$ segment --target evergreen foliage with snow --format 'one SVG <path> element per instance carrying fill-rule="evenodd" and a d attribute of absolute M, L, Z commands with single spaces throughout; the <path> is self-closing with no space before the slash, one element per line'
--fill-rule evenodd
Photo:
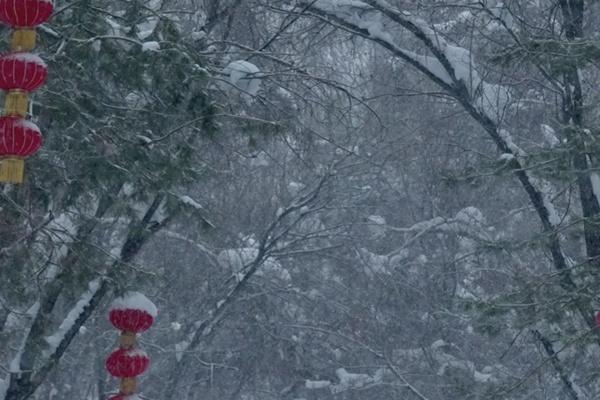
<path fill-rule="evenodd" d="M 422 0 L 235 0 L 55 1 L 56 16 L 39 30 L 38 48 L 51 73 L 46 87 L 34 95 L 30 117 L 44 132 L 45 147 L 29 161 L 26 184 L 0 189 L 0 400 L 59 399 L 107 400 L 116 386 L 104 370 L 105 357 L 115 345 L 115 334 L 106 315 L 110 309 L 141 308 L 157 319 L 141 340 L 152 362 L 136 399 L 188 400 L 415 399 L 587 400 L 600 397 L 596 375 L 600 338 L 595 323 L 600 252 L 600 173 L 598 169 L 598 82 L 596 38 L 600 3 L 574 1 L 486 2 Z M 7 48 L 7 37 L 1 36 L 0 48 Z"/>

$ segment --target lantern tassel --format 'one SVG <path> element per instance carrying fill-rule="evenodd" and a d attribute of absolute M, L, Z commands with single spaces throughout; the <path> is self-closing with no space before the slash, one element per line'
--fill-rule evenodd
<path fill-rule="evenodd" d="M 24 160 L 20 158 L 4 158 L 0 160 L 0 182 L 9 183 L 22 183 L 24 174 Z"/>

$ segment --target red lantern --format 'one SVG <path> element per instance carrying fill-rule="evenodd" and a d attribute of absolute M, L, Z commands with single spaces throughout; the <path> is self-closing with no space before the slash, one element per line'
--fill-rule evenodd
<path fill-rule="evenodd" d="M 139 333 L 145 331 L 151 327 L 154 320 L 153 316 L 144 310 L 130 309 L 112 309 L 109 314 L 109 318 L 112 324 L 118 329 L 128 332 Z"/>
<path fill-rule="evenodd" d="M 29 121 L 16 117 L 5 116 L 0 118 L 0 157 L 27 157 L 35 153 L 41 146 L 42 142 L 42 138 L 40 130 L 35 124 Z"/>
<path fill-rule="evenodd" d="M 156 306 L 142 294 L 137 292 L 127 292 L 121 297 L 115 299 L 110 308 L 109 317 L 110 321 L 116 328 L 126 332 L 139 333 L 145 331 L 151 327 L 157 314 Z"/>
<path fill-rule="evenodd" d="M 0 118 L 0 182 L 19 183 L 23 182 L 24 166 L 24 158 L 34 154 L 41 147 L 42 141 L 42 137 L 39 128 L 34 124 L 26 120 L 16 117 L 6 116 Z"/>
<path fill-rule="evenodd" d="M 106 361 L 106 368 L 109 372 L 112 375 L 119 378 L 132 378 L 137 376 L 146 371 L 150 363 L 150 359 L 144 351 L 137 349 L 132 350 L 118 349 L 113 351 Z"/>
<path fill-rule="evenodd" d="M 596 327 L 600 327 L 600 312 L 599 310 L 596 314 L 595 318 L 596 326 Z"/>
<path fill-rule="evenodd" d="M 41 24 L 48 20 L 53 11 L 53 5 L 51 0 L 0 0 L 0 20 L 11 26 L 21 28 L 30 28 Z"/>
<path fill-rule="evenodd" d="M 6 54 L 0 57 L 0 89 L 5 90 L 21 90 L 27 92 L 31 92 L 37 89 L 43 85 L 47 79 L 48 73 L 46 65 L 42 59 L 35 55 L 29 53 L 17 52 Z"/>
<path fill-rule="evenodd" d="M 156 306 L 142 294 L 137 292 L 128 292 L 114 300 L 110 307 L 109 318 L 112 324 L 122 331 L 120 337 L 119 344 L 120 348 L 112 352 L 106 361 L 106 367 L 110 374 L 121 379 L 119 394 L 112 397 L 108 400 L 141 400 L 134 394 L 137 388 L 137 381 L 136 377 L 146 371 L 149 365 L 150 361 L 146 353 L 136 347 L 136 339 L 137 333 L 147 330 L 153 323 L 157 315 Z"/>

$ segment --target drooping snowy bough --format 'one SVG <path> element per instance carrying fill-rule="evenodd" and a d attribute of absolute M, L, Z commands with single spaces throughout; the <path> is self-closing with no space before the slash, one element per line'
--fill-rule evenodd
<path fill-rule="evenodd" d="M 572 276 L 557 228 L 560 220 L 552 202 L 554 190 L 551 183 L 533 175 L 528 169 L 525 159 L 527 155 L 513 140 L 511 134 L 502 125 L 502 118 L 511 100 L 510 90 L 500 85 L 486 81 L 478 71 L 478 66 L 469 50 L 447 40 L 427 22 L 382 0 L 302 0 L 299 5 L 305 8 L 305 13 L 328 21 L 332 24 L 378 44 L 389 51 L 394 56 L 410 65 L 443 89 L 445 93 L 454 98 L 464 109 L 485 131 L 496 145 L 506 163 L 520 182 L 540 220 L 554 266 L 558 270 L 563 288 L 571 292 L 577 291 L 577 286 Z M 599 204 L 593 192 L 591 176 L 583 176 L 579 180 L 584 217 L 591 218 L 600 214 Z M 586 229 L 586 243 L 597 243 L 587 249 L 589 256 L 596 257 L 596 252 L 600 252 L 600 229 L 588 225 Z M 574 304 L 580 314 L 590 328 L 595 328 L 593 308 L 583 300 Z M 398 32 L 409 33 L 422 47 L 418 53 L 405 48 L 400 43 Z M 571 100 L 577 93 L 565 93 L 564 97 Z M 584 162 L 580 162 L 582 170 L 589 169 Z M 569 91 L 573 89 L 559 86 L 558 90 Z M 505 29 L 510 29 L 507 24 L 503 24 Z"/>

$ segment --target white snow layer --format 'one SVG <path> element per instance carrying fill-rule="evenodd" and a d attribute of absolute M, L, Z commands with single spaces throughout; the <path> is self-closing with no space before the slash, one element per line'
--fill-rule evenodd
<path fill-rule="evenodd" d="M 137 24 L 137 35 L 140 40 L 144 40 L 148 38 L 148 37 L 152 35 L 160 19 L 156 16 L 152 16 L 145 21 L 141 23 Z"/>
<path fill-rule="evenodd" d="M 370 215 L 367 219 L 367 226 L 368 230 L 374 238 L 381 238 L 386 235 L 387 229 L 386 225 L 387 221 L 383 216 L 377 215 Z"/>
<path fill-rule="evenodd" d="M 115 310 L 133 309 L 146 311 L 149 314 L 155 319 L 158 313 L 156 306 L 147 297 L 142 294 L 138 292 L 131 291 L 126 293 L 121 297 L 117 298 L 111 303 L 110 310 Z"/>
<path fill-rule="evenodd" d="M 424 35 L 444 56 L 451 66 L 452 71 L 448 71 L 436 57 L 417 54 L 397 46 L 391 33 L 387 30 L 383 22 L 381 13 L 362 1 L 350 0 L 320 0 L 313 6 L 368 31 L 370 36 L 374 39 L 383 41 L 417 62 L 440 80 L 449 85 L 454 85 L 454 78 L 459 81 L 463 81 L 469 90 L 477 107 L 488 116 L 498 121 L 511 98 L 508 88 L 484 81 L 477 71 L 476 66 L 471 53 L 468 49 L 448 43 L 422 19 L 412 17 L 407 13 L 402 13 L 403 19 L 417 26 Z M 376 1 L 381 7 L 395 11 L 386 1 Z"/>
<path fill-rule="evenodd" d="M 171 328 L 175 331 L 179 331 L 181 328 L 181 323 L 177 322 L 172 322 L 171 324 Z"/>
<path fill-rule="evenodd" d="M 228 81 L 233 85 L 253 96 L 257 94 L 260 87 L 260 71 L 257 66 L 247 61 L 241 60 L 237 60 L 230 63 L 223 69 L 223 73 L 228 76 Z"/>
<path fill-rule="evenodd" d="M 320 380 L 318 381 L 306 380 L 305 385 L 306 389 L 321 389 L 328 388 L 331 384 L 331 382 L 329 381 Z"/>
<path fill-rule="evenodd" d="M 428 348 L 397 349 L 393 351 L 393 355 L 397 363 L 405 363 L 409 360 L 412 364 L 417 360 L 423 360 L 420 362 L 428 362 L 427 366 L 430 367 L 430 360 L 436 361 L 438 367 L 437 374 L 441 376 L 452 370 L 461 370 L 471 376 L 473 380 L 481 383 L 496 382 L 498 378 L 494 377 L 495 368 L 488 366 L 483 367 L 479 372 L 472 361 L 461 359 L 447 352 L 455 345 L 440 339 L 433 342 Z"/>
<path fill-rule="evenodd" d="M 550 223 L 554 226 L 558 226 L 562 220 L 552 202 L 554 195 L 555 190 L 553 185 L 547 181 L 541 181 L 529 175 L 529 179 L 536 187 L 541 193 L 544 205 L 548 212 L 548 216 Z"/>
<path fill-rule="evenodd" d="M 298 195 L 306 186 L 305 184 L 298 182 L 293 181 L 288 183 L 288 190 L 291 195 L 294 196 Z"/>
<path fill-rule="evenodd" d="M 186 195 L 184 195 L 179 197 L 180 199 L 183 203 L 192 207 L 199 210 L 203 210 L 203 208 L 200 204 L 190 197 Z"/>
<path fill-rule="evenodd" d="M 455 220 L 456 220 L 470 226 L 479 226 L 485 224 L 486 220 L 482 212 L 478 208 L 471 206 L 465 208 L 460 210 L 455 216 Z"/>
<path fill-rule="evenodd" d="M 160 44 L 156 41 L 150 41 L 142 43 L 142 51 L 144 52 L 151 51 L 155 51 L 155 52 L 160 50 Z"/>
<path fill-rule="evenodd" d="M 527 170 L 525 173 L 534 188 L 540 192 L 544 206 L 547 210 L 549 217 L 549 221 L 554 227 L 560 224 L 562 220 L 552 202 L 552 199 L 556 191 L 553 185 L 548 181 L 534 177 Z M 498 132 L 501 137 L 507 145 L 507 146 L 516 157 L 524 158 L 528 155 L 523 149 L 516 145 L 510 133 L 504 129 L 500 129 Z"/>
<path fill-rule="evenodd" d="M 145 2 L 145 6 L 156 12 L 157 11 L 159 11 L 162 5 L 163 1 L 161 0 L 149 0 Z"/>
<path fill-rule="evenodd" d="M 547 125 L 543 124 L 541 124 L 541 130 L 544 140 L 551 146 L 549 147 L 554 147 L 559 144 L 560 144 L 560 140 L 557 137 L 555 130 L 551 127 Z"/>
<path fill-rule="evenodd" d="M 10 53 L 3 56 L 2 58 L 9 60 L 16 60 L 27 63 L 33 63 L 42 67 L 46 67 L 46 63 L 38 56 L 34 54 L 30 53 L 20 52 Z"/>
<path fill-rule="evenodd" d="M 258 255 L 258 249 L 249 247 L 243 248 L 222 250 L 217 257 L 217 261 L 224 269 L 230 269 L 234 273 L 243 273 L 244 268 L 248 267 L 255 260 Z M 256 273 L 257 276 L 265 276 L 267 275 L 286 281 L 292 280 L 288 271 L 274 258 L 268 258 L 262 262 L 263 264 Z"/>
<path fill-rule="evenodd" d="M 598 203 L 600 206 L 600 177 L 596 172 L 592 172 L 590 175 L 591 185 L 592 183 L 592 189 Z"/>
<path fill-rule="evenodd" d="M 66 256 L 69 248 L 68 246 L 73 240 L 78 230 L 77 226 L 73 221 L 73 216 L 75 213 L 66 212 L 60 214 L 49 223 L 49 228 L 57 238 L 56 243 L 63 243 L 57 251 L 56 260 Z M 53 273 L 48 276 L 49 279 L 53 279 L 57 269 L 53 269 Z"/>
<path fill-rule="evenodd" d="M 390 258 L 386 255 L 379 255 L 371 252 L 364 248 L 360 248 L 359 251 L 360 257 L 365 265 L 364 271 L 368 277 L 372 278 L 376 275 L 386 274 L 387 275 L 391 275 L 391 271 L 389 270 L 390 262 Z"/>
<path fill-rule="evenodd" d="M 379 369 L 375 371 L 374 375 L 370 375 L 361 373 L 351 373 L 343 368 L 336 369 L 336 375 L 339 380 L 339 382 L 335 384 L 329 381 L 323 380 L 305 380 L 305 387 L 308 389 L 324 389 L 328 388 L 332 394 L 340 393 L 348 390 L 364 388 L 365 386 L 375 384 L 382 383 L 385 372 L 385 369 Z"/>
<path fill-rule="evenodd" d="M 364 386 L 369 383 L 374 379 L 372 377 L 366 374 L 362 374 L 350 373 L 344 368 L 340 368 L 335 371 L 337 376 L 340 381 L 339 385 L 346 387 L 360 387 Z"/>
<path fill-rule="evenodd" d="M 386 224 L 386 220 L 383 216 L 377 215 L 370 215 L 367 219 L 369 222 L 378 225 L 384 225 Z"/>
<path fill-rule="evenodd" d="M 129 357 L 135 357 L 148 358 L 148 354 L 143 350 L 139 348 L 133 348 L 135 349 L 128 350 L 126 351 L 126 355 Z"/>
<path fill-rule="evenodd" d="M 175 355 L 177 362 L 181 361 L 183 354 L 188 348 L 190 343 L 187 341 L 181 341 L 183 342 L 176 343 L 175 346 Z"/>
<path fill-rule="evenodd" d="M 502 161 L 507 161 L 505 162 L 511 161 L 516 158 L 515 157 L 513 154 L 509 153 L 504 153 L 500 155 L 499 160 Z"/>
<path fill-rule="evenodd" d="M 49 348 L 46 351 L 46 357 L 54 353 L 64 338 L 67 332 L 72 328 L 76 321 L 83 311 L 89 304 L 91 300 L 98 290 L 100 286 L 101 279 L 98 278 L 91 281 L 88 285 L 88 290 L 82 294 L 80 299 L 67 315 L 55 333 L 49 336 L 45 337 L 45 341 L 49 344 Z"/>

